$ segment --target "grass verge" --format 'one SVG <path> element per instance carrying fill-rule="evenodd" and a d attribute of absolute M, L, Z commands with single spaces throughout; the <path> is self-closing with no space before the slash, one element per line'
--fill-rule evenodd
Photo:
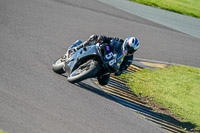
<path fill-rule="evenodd" d="M 132 1 L 137 2 L 143 4 L 155 7 L 159 7 L 159 8 L 168 10 L 179 13 L 190 16 L 200 18 L 200 0 L 129 0 Z"/>
<path fill-rule="evenodd" d="M 0 133 L 6 133 L 4 131 L 0 129 Z"/>
<path fill-rule="evenodd" d="M 143 69 L 142 71 L 134 72 L 136 73 L 123 74 L 119 77 L 124 78 L 128 81 L 127 85 L 131 88 L 131 90 L 139 96 L 152 98 L 152 100 L 160 105 L 165 107 L 173 114 L 179 117 L 182 122 L 186 122 L 194 124 L 195 130 L 200 130 L 200 103 L 199 105 L 200 98 L 199 93 L 200 95 L 200 68 L 196 68 L 185 66 L 180 66 L 182 65 L 172 66 L 174 65 L 161 69 L 151 70 L 153 69 Z"/>

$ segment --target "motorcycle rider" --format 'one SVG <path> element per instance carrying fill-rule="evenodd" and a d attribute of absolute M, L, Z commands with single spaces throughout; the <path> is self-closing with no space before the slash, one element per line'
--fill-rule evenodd
<path fill-rule="evenodd" d="M 138 39 L 132 36 L 127 38 L 124 40 L 120 38 L 112 37 L 108 37 L 101 35 L 100 36 L 96 35 L 91 35 L 89 38 L 89 39 L 82 43 L 83 42 L 77 41 L 80 43 L 73 43 L 75 44 L 71 46 L 71 51 L 75 52 L 77 50 L 81 48 L 89 45 L 93 45 L 97 43 L 103 43 L 112 44 L 113 46 L 120 45 L 123 49 L 123 53 L 125 56 L 122 63 L 121 64 L 119 70 L 118 69 L 115 73 L 115 76 L 120 76 L 124 70 L 126 70 L 131 64 L 133 60 L 133 55 L 135 51 L 139 48 L 139 43 Z M 97 78 L 99 82 L 100 85 L 104 85 L 108 84 L 110 78 L 110 74 L 104 74 L 106 75 L 98 76 Z"/>

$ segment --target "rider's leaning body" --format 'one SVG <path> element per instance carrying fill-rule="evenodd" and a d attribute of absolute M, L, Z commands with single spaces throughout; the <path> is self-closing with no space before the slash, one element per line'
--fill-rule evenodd
<path fill-rule="evenodd" d="M 124 70 L 126 70 L 131 64 L 133 60 L 133 56 L 135 52 L 139 47 L 139 42 L 137 38 L 133 37 L 132 36 L 127 38 L 124 40 L 119 38 L 113 37 L 100 36 L 96 35 L 93 35 L 89 37 L 89 39 L 82 43 L 82 44 L 74 46 L 73 47 L 72 49 L 76 51 L 76 50 L 86 46 L 93 45 L 97 43 L 108 44 L 110 44 L 115 47 L 120 45 L 123 51 L 124 57 L 119 69 L 115 72 L 116 77 L 117 76 L 120 76 Z M 101 76 L 97 77 L 99 84 L 104 85 L 105 85 L 109 82 L 110 76 L 110 74 L 108 74 Z"/>

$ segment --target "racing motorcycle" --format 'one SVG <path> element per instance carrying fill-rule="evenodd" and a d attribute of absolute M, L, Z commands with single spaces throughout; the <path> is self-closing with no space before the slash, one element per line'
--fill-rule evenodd
<path fill-rule="evenodd" d="M 86 46 L 77 50 L 72 52 L 72 47 L 69 48 L 65 56 L 60 58 L 54 62 L 52 68 L 55 73 L 60 74 L 67 73 L 67 80 L 72 83 L 76 83 L 86 79 L 101 76 L 107 74 L 113 73 L 119 69 L 124 57 L 123 51 L 121 47 L 122 46 L 115 46 L 115 47 L 109 44 L 103 44 L 97 43 L 97 44 Z M 77 41 L 78 43 L 82 43 L 81 41 Z"/>

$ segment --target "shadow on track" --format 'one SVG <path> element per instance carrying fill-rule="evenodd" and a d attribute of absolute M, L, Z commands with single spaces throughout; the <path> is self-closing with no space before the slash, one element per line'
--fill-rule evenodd
<path fill-rule="evenodd" d="M 118 103 L 132 109 L 138 113 L 142 114 L 143 115 L 148 119 L 147 117 L 150 117 L 151 119 L 148 120 L 155 122 L 157 120 L 152 120 L 152 117 L 157 118 L 158 118 L 157 121 L 161 120 L 165 123 L 166 122 L 174 124 L 177 127 L 181 127 L 188 131 L 190 131 L 196 127 L 196 125 L 188 122 L 181 122 L 168 115 L 163 114 L 154 112 L 153 113 L 152 109 L 147 108 L 143 107 L 141 107 L 135 103 L 120 98 L 111 94 L 105 92 L 97 87 L 92 86 L 87 84 L 83 82 L 79 82 L 79 83 L 73 85 L 75 85 L 82 88 L 92 92 L 96 94 L 101 96 Z M 163 127 L 164 125 L 159 123 L 157 123 Z M 170 128 L 170 125 L 169 127 L 166 128 Z M 177 131 L 180 132 L 182 131 Z"/>
<path fill-rule="evenodd" d="M 163 128 L 173 132 L 180 132 L 185 133 L 185 131 L 184 130 L 189 131 L 193 131 L 193 130 L 196 126 L 196 125 L 189 122 L 181 122 L 178 120 L 168 115 L 159 113 L 153 111 L 153 109 L 145 107 L 146 106 L 141 106 L 136 103 L 126 100 L 116 96 L 109 93 L 107 93 L 102 90 L 98 87 L 94 85 L 90 85 L 83 82 L 73 84 L 79 87 L 92 92 L 98 95 L 106 98 L 122 105 L 127 107 L 140 114 L 141 114 L 147 119 L 153 122 L 158 124 L 159 125 Z M 62 76 L 67 78 L 67 76 L 63 75 Z M 180 127 L 185 130 L 179 129 Z M 93 82 L 92 80 L 91 82 Z M 199 132 L 198 130 L 197 132 Z"/>

